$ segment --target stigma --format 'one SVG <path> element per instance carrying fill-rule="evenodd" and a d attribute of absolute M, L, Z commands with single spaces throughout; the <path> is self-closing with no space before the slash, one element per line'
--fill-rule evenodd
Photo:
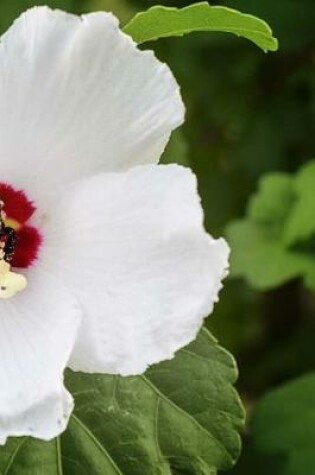
<path fill-rule="evenodd" d="M 42 236 L 38 229 L 28 222 L 36 210 L 34 203 L 30 201 L 24 191 L 16 189 L 9 184 L 0 182 L 0 299 L 8 299 L 26 288 L 27 284 L 26 278 L 17 270 L 24 269 L 36 264 L 40 247 L 42 242 Z"/>
<path fill-rule="evenodd" d="M 11 271 L 11 267 L 9 263 L 4 260 L 4 258 L 0 258 L 0 299 L 8 299 L 12 297 L 17 293 L 25 289 L 27 285 L 27 281 L 25 277 L 21 274 L 16 273 Z"/>
<path fill-rule="evenodd" d="M 13 257 L 16 243 L 16 231 L 11 227 L 6 225 L 4 208 L 6 204 L 0 199 L 0 298 L 5 299 L 13 297 L 16 293 L 25 289 L 27 285 L 26 278 L 22 275 L 11 271 L 11 265 L 10 263 Z"/>

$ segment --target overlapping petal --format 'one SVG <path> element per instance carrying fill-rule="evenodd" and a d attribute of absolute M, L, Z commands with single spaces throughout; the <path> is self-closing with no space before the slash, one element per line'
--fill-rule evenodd
<path fill-rule="evenodd" d="M 22 15 L 1 39 L 0 50 L 0 153 L 1 179 L 26 189 L 39 206 L 39 197 L 66 182 L 102 171 L 122 170 L 138 164 L 157 162 L 172 130 L 183 121 L 184 110 L 177 84 L 168 67 L 157 60 L 152 52 L 139 50 L 132 39 L 119 30 L 117 18 L 106 12 L 94 13 L 80 17 L 44 7 L 35 7 Z"/>
<path fill-rule="evenodd" d="M 68 285 L 81 303 L 84 317 L 75 348 L 71 358 L 71 368 L 84 371 L 129 374 L 142 373 L 148 365 L 172 357 L 175 351 L 194 339 L 205 317 L 211 312 L 227 269 L 228 247 L 223 239 L 215 240 L 205 233 L 202 222 L 203 218 L 194 175 L 187 169 L 174 165 L 164 166 L 141 166 L 124 173 L 113 173 L 103 174 L 79 183 L 64 195 L 62 210 L 52 209 L 47 225 L 42 257 L 44 263 Z"/>
<path fill-rule="evenodd" d="M 51 439 L 63 431 L 66 426 L 73 407 L 72 398 L 63 385 L 63 373 L 75 340 L 81 314 L 75 299 L 64 289 L 61 283 L 46 272 L 38 268 L 28 274 L 28 289 L 7 300 L 0 300 L 0 444 L 4 443 L 8 436 L 30 435 L 44 439 Z"/>

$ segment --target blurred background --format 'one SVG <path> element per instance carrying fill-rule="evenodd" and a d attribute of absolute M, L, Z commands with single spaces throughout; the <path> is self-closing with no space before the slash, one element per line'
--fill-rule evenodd
<path fill-rule="evenodd" d="M 294 174 L 301 166 L 315 157 L 314 143 L 315 131 L 315 0 L 227 0 L 215 2 L 260 16 L 270 24 L 280 44 L 279 52 L 265 54 L 249 42 L 231 35 L 200 33 L 180 38 L 164 39 L 145 46 L 155 50 L 159 58 L 170 65 L 179 82 L 187 109 L 186 123 L 173 137 L 163 157 L 164 162 L 178 162 L 192 167 L 197 174 L 206 218 L 206 226 L 215 237 L 225 234 L 232 221 L 244 217 L 249 199 L 257 190 L 259 179 L 274 171 Z M 248 421 L 257 401 L 272 387 L 306 373 L 315 367 L 314 341 L 315 337 L 314 294 L 298 276 L 289 277 L 276 285 L 272 284 L 258 289 L 249 279 L 229 278 L 221 295 L 220 302 L 207 325 L 223 346 L 233 353 L 238 361 L 240 373 L 238 387 L 248 412 Z M 196 2 L 189 1 L 93 0 L 47 0 L 41 3 L 79 13 L 97 10 L 112 10 L 124 25 L 135 13 L 157 3 L 169 6 L 185 6 Z M 35 3 L 27 0 L 0 0 L 0 27 L 3 32 L 18 14 Z M 233 474 L 259 473 L 256 455 L 251 451 L 250 428 L 244 435 L 245 449 L 241 460 Z M 315 259 L 311 250 L 309 259 Z"/>

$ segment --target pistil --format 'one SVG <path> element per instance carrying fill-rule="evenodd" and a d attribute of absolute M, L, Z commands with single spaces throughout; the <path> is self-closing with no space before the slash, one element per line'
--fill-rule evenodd
<path fill-rule="evenodd" d="M 5 299 L 11 298 L 18 292 L 23 290 L 27 285 L 26 278 L 22 275 L 11 271 L 11 267 L 10 263 L 13 258 L 16 244 L 16 232 L 12 227 L 6 226 L 5 219 L 6 215 L 4 210 L 5 206 L 4 202 L 0 200 L 0 298 Z"/>

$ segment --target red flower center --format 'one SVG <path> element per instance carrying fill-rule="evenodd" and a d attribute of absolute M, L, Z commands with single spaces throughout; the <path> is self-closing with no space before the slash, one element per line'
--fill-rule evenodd
<path fill-rule="evenodd" d="M 1 216 L 2 226 L 0 226 L 0 246 L 5 250 L 6 258 L 13 267 L 22 268 L 26 268 L 32 265 L 37 258 L 42 240 L 42 236 L 37 228 L 27 223 L 36 210 L 33 202 L 29 200 L 24 191 L 14 189 L 11 185 L 0 182 L 0 198 L 2 207 Z"/>

